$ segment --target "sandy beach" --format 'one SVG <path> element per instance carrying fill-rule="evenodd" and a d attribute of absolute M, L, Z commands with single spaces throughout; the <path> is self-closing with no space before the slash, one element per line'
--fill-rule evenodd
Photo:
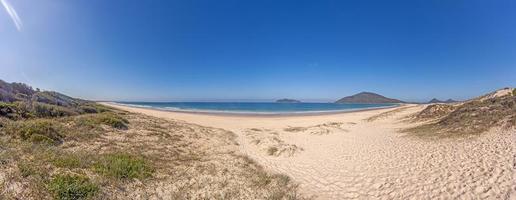
<path fill-rule="evenodd" d="M 457 138 L 424 139 L 405 135 L 397 130 L 417 125 L 402 120 L 406 117 L 424 109 L 424 105 L 404 105 L 400 107 L 357 112 L 301 116 L 228 116 L 173 112 L 124 106 L 110 103 L 101 103 L 119 109 L 165 119 L 177 120 L 208 127 L 220 128 L 236 133 L 239 151 L 253 159 L 268 170 L 290 176 L 299 186 L 302 194 L 317 199 L 446 199 L 454 198 L 463 199 L 514 199 L 516 189 L 514 167 L 516 135 L 515 131 L 503 131 L 496 129 L 477 136 Z"/>

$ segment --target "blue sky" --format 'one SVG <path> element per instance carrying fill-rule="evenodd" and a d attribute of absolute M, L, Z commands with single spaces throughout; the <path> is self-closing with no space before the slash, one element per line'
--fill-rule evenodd
<path fill-rule="evenodd" d="M 173 1 L 91 0 L 78 1 L 58 0 L 0 0 L 5 5 L 15 10 L 19 20 L 5 9 L 0 10 L 0 80 L 24 82 L 40 88 L 58 91 L 72 96 L 97 100 L 189 101 L 196 100 L 268 100 L 286 97 L 314 101 L 330 101 L 362 91 L 371 91 L 395 98 L 412 101 L 425 101 L 434 97 L 443 98 L 465 99 L 507 86 L 516 87 L 516 1 L 488 1 L 464 0 L 450 1 L 428 0 L 386 1 L 279 1 L 275 0 L 227 1 L 201 1 L 197 0 Z"/>

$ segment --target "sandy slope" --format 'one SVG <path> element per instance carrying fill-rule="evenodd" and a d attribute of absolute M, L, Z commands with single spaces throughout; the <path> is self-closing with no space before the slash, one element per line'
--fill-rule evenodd
<path fill-rule="evenodd" d="M 206 126 L 221 128 L 232 131 L 237 134 L 241 150 L 271 171 L 287 174 L 299 183 L 302 191 L 307 195 L 314 195 L 319 199 L 385 199 L 398 198 L 423 199 L 438 198 L 447 199 L 451 198 L 472 199 L 503 199 L 516 198 L 515 167 L 515 159 L 516 133 L 493 130 L 478 137 L 458 139 L 449 139 L 427 140 L 401 135 L 397 130 L 411 125 L 400 122 L 400 118 L 415 113 L 424 107 L 409 105 L 402 109 L 396 108 L 349 113 L 307 116 L 259 117 L 220 116 L 169 112 L 112 105 L 111 106 L 126 110 L 164 118 L 178 119 Z M 363 119 L 393 110 L 371 122 Z"/>

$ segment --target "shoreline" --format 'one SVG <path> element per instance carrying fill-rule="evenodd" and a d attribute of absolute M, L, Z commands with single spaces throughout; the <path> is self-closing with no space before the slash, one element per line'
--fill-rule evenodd
<path fill-rule="evenodd" d="M 144 109 L 174 113 L 191 114 L 209 116 L 217 116 L 240 117 L 293 117 L 316 116 L 320 116 L 341 114 L 348 113 L 353 113 L 369 111 L 380 110 L 395 108 L 405 106 L 411 104 L 403 104 L 405 103 L 390 106 L 386 106 L 370 108 L 363 108 L 343 110 L 323 111 L 315 111 L 293 112 L 270 113 L 248 112 L 240 112 L 220 111 L 198 110 L 200 111 L 192 110 L 179 110 L 163 109 L 154 107 L 133 105 L 121 103 L 113 102 L 96 102 L 98 103 L 111 106 L 117 106 L 133 108 Z"/>
<path fill-rule="evenodd" d="M 434 140 L 427 140 L 409 137 L 398 131 L 413 126 L 411 122 L 406 123 L 399 120 L 419 112 L 426 107 L 421 105 L 403 104 L 393 108 L 382 108 L 334 113 L 320 113 L 309 115 L 238 115 L 181 112 L 139 107 L 133 107 L 117 104 L 102 102 L 101 104 L 134 113 L 170 120 L 174 122 L 192 124 L 190 127 L 202 126 L 201 131 L 208 132 L 209 128 L 233 132 L 237 148 L 234 153 L 247 156 L 269 172 L 288 176 L 300 187 L 300 195 L 314 196 L 318 199 L 343 199 L 347 198 L 362 199 L 388 197 L 398 199 L 408 198 L 423 199 L 430 195 L 439 198 L 471 199 L 480 196 L 484 196 L 499 200 L 504 195 L 514 192 L 512 185 L 512 160 L 514 141 L 514 133 L 498 133 L 496 129 L 489 132 L 498 134 L 483 134 L 473 140 L 460 140 L 441 138 Z M 198 138 L 197 133 L 192 133 L 191 128 L 181 129 L 172 128 L 176 131 L 184 130 L 181 134 L 186 138 Z M 373 116 L 383 116 L 371 121 L 365 120 Z M 437 180 L 434 184 L 428 185 L 426 180 Z M 201 142 L 211 141 L 218 138 L 214 137 Z M 491 188 L 488 192 L 477 188 Z M 445 194 L 441 192 L 444 187 L 449 193 Z M 493 163 L 489 165 L 479 165 L 479 163 Z M 359 195 L 355 191 L 364 191 Z M 443 169 L 450 173 L 443 174 Z"/>

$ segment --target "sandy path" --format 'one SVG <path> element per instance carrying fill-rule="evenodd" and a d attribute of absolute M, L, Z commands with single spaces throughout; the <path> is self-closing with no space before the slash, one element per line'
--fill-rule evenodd
<path fill-rule="evenodd" d="M 256 160 L 268 169 L 289 175 L 300 184 L 302 192 L 308 195 L 316 195 L 318 199 L 384 199 L 401 198 L 420 199 L 449 198 L 472 199 L 504 199 L 515 198 L 516 185 L 514 177 L 516 133 L 492 131 L 479 137 L 461 139 L 422 140 L 401 135 L 395 131 L 408 125 L 400 122 L 396 119 L 423 109 L 419 106 L 412 106 L 385 118 L 370 122 L 363 121 L 368 117 L 397 108 L 370 111 L 312 116 L 264 117 L 217 116 L 169 112 L 118 106 L 114 107 L 159 117 L 178 119 L 202 125 L 226 129 L 235 132 L 239 137 L 241 151 Z M 291 154 L 269 155 L 264 149 L 271 145 L 291 150 Z M 302 127 L 304 131 L 290 132 L 283 130 L 290 127 Z M 325 124 L 338 123 L 337 128 Z M 292 150 L 292 145 L 299 148 Z"/>

